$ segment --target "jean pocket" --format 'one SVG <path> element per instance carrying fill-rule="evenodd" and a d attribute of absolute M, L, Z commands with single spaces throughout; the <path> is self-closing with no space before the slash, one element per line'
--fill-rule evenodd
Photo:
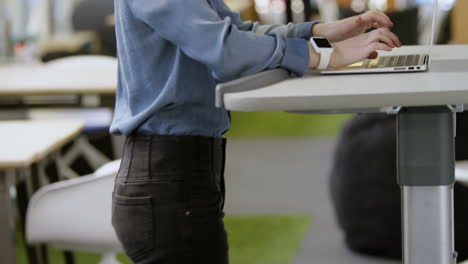
<path fill-rule="evenodd" d="M 154 230 L 152 218 L 153 219 L 152 197 L 131 197 L 121 196 L 114 193 L 113 195 L 112 212 L 112 224 L 126 254 L 135 262 L 136 262 L 154 248 L 153 237 Z"/>

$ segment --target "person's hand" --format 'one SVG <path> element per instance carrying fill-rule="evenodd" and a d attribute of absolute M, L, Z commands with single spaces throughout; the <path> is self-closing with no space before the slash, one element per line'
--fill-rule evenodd
<path fill-rule="evenodd" d="M 390 51 L 395 47 L 399 47 L 400 42 L 397 36 L 389 30 L 385 28 L 381 28 L 343 41 L 337 42 L 332 44 L 334 50 L 331 56 L 329 66 L 331 68 L 336 68 L 346 66 L 351 64 L 368 58 L 372 59 L 377 57 L 377 51 L 380 50 Z M 312 68 L 316 68 L 320 59 L 320 55 L 315 52 L 313 48 L 309 43 L 310 62 L 309 67 Z"/>
<path fill-rule="evenodd" d="M 386 14 L 380 11 L 375 10 L 371 10 L 359 15 L 358 15 L 330 23 L 322 23 L 316 24 L 313 28 L 312 36 L 322 36 L 327 38 L 331 42 L 336 42 L 345 40 L 351 38 L 355 37 L 362 34 L 368 29 L 373 27 L 376 28 L 384 28 L 389 29 L 395 25 L 392 22 Z"/>
<path fill-rule="evenodd" d="M 332 68 L 342 67 L 368 58 L 372 59 L 377 57 L 377 50 L 391 51 L 392 49 L 401 45 L 397 36 L 389 30 L 385 28 L 382 28 L 339 42 L 333 44 L 334 50 L 331 57 L 329 66 Z"/>

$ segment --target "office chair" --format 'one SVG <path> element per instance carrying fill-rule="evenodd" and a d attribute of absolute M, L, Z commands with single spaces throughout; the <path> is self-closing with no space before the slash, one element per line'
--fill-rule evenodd
<path fill-rule="evenodd" d="M 113 20 L 114 6 L 113 0 L 82 0 L 74 9 L 72 17 L 72 24 L 75 31 L 93 31 L 97 32 L 101 40 L 101 55 L 116 56 L 117 52 L 116 43 L 116 39 Z"/>
<path fill-rule="evenodd" d="M 51 184 L 40 189 L 32 196 L 27 210 L 26 223 L 26 239 L 30 244 L 44 243 L 53 247 L 69 251 L 80 251 L 100 253 L 102 257 L 99 264 L 121 264 L 116 258 L 116 253 L 122 251 L 120 243 L 114 232 L 111 222 L 112 193 L 115 177 L 119 167 L 120 159 L 103 166 L 93 174 Z"/>

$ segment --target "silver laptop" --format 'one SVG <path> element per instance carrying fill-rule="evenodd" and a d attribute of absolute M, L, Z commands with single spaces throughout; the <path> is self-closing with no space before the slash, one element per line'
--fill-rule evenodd
<path fill-rule="evenodd" d="M 345 67 L 321 71 L 320 74 L 341 74 L 364 73 L 374 73 L 397 72 L 413 72 L 426 71 L 429 66 L 429 54 L 414 54 L 412 55 L 384 56 L 380 56 L 375 59 L 367 59 Z"/>
<path fill-rule="evenodd" d="M 436 0 L 433 3 L 432 26 L 428 54 L 415 54 L 391 56 L 380 56 L 375 59 L 367 59 L 344 67 L 333 69 L 323 70 L 319 72 L 322 74 L 350 74 L 373 73 L 403 72 L 418 72 L 427 71 L 429 67 L 431 50 L 434 40 L 434 34 L 437 15 L 437 11 L 438 1 Z"/>

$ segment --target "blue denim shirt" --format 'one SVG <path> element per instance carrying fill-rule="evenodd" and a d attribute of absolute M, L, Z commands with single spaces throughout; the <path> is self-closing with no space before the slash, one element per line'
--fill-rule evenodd
<path fill-rule="evenodd" d="M 256 23 L 242 21 L 237 13 L 232 12 L 222 0 L 115 0 L 116 34 L 117 38 L 119 65 L 115 112 L 110 131 L 115 134 L 127 135 L 135 131 L 145 134 L 186 135 L 195 135 L 219 137 L 230 128 L 230 119 L 226 110 L 215 107 L 215 86 L 220 82 L 224 82 L 273 68 L 282 67 L 300 76 L 304 74 L 309 62 L 309 57 L 307 40 L 310 36 L 314 22 L 283 25 L 260 25 Z"/>

